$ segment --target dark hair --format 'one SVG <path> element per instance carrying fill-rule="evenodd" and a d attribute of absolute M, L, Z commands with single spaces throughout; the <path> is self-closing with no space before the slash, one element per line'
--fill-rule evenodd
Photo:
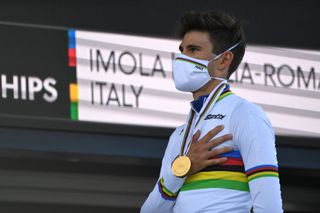
<path fill-rule="evenodd" d="M 208 32 L 210 36 L 211 41 L 214 45 L 213 53 L 217 54 L 221 53 L 237 43 L 241 42 L 237 47 L 232 50 L 234 57 L 232 62 L 229 68 L 227 78 L 229 78 L 233 72 L 237 69 L 243 58 L 245 51 L 246 44 L 245 37 L 241 24 L 236 18 L 225 13 L 215 11 L 203 12 L 195 12 L 191 11 L 186 13 L 181 17 L 178 29 L 178 37 L 183 38 L 186 33 L 191 31 L 195 31 Z"/>

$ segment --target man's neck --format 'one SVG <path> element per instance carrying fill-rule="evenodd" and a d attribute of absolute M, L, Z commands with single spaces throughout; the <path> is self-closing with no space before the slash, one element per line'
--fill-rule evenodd
<path fill-rule="evenodd" d="M 204 86 L 200 89 L 194 92 L 193 91 L 193 96 L 194 100 L 196 100 L 201 96 L 207 95 L 211 93 L 211 91 L 215 89 L 216 87 L 217 86 L 218 86 L 221 81 L 219 80 L 211 79 L 213 80 L 211 80 Z"/>

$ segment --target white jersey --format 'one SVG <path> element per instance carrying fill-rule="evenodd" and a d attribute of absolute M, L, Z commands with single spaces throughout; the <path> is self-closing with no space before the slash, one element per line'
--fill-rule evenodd
<path fill-rule="evenodd" d="M 283 212 L 278 174 L 274 132 L 269 121 L 261 108 L 227 91 L 223 93 L 215 104 L 214 107 L 207 107 L 211 99 L 215 91 L 212 91 L 201 108 L 208 108 L 207 112 L 203 114 L 195 109 L 195 114 L 192 125 L 194 127 L 189 134 L 187 142 L 191 141 L 192 135 L 200 129 L 201 134 L 200 138 L 213 128 L 219 125 L 224 125 L 225 128 L 216 137 L 230 133 L 234 136 L 232 139 L 216 147 L 231 146 L 235 149 L 231 152 L 220 155 L 229 158 L 224 164 L 220 165 L 211 166 L 199 172 L 188 177 L 180 178 L 174 176 L 171 171 L 171 164 L 179 154 L 182 144 L 186 125 L 178 127 L 171 136 L 162 161 L 160 176 L 156 185 L 143 205 L 141 209 L 141 213 L 166 213 L 173 212 L 180 213 L 211 212 L 218 213 L 222 212 L 241 213 L 250 212 L 251 207 L 257 213 L 274 213 Z M 197 125 L 195 124 L 201 115 L 203 116 Z"/>

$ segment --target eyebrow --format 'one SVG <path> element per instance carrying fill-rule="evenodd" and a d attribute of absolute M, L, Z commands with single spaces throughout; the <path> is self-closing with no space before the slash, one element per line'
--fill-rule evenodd
<path fill-rule="evenodd" d="M 202 47 L 198 45 L 194 44 L 190 44 L 186 46 L 187 49 L 196 48 L 201 49 Z M 179 49 L 182 53 L 183 48 L 180 43 L 179 48 Z"/>

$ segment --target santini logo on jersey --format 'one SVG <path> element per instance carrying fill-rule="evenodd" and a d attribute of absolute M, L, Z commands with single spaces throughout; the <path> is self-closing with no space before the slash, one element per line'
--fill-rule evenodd
<path fill-rule="evenodd" d="M 215 119 L 220 119 L 221 120 L 226 117 L 226 115 L 218 114 L 209 114 L 209 116 L 208 114 L 204 120 Z"/>

